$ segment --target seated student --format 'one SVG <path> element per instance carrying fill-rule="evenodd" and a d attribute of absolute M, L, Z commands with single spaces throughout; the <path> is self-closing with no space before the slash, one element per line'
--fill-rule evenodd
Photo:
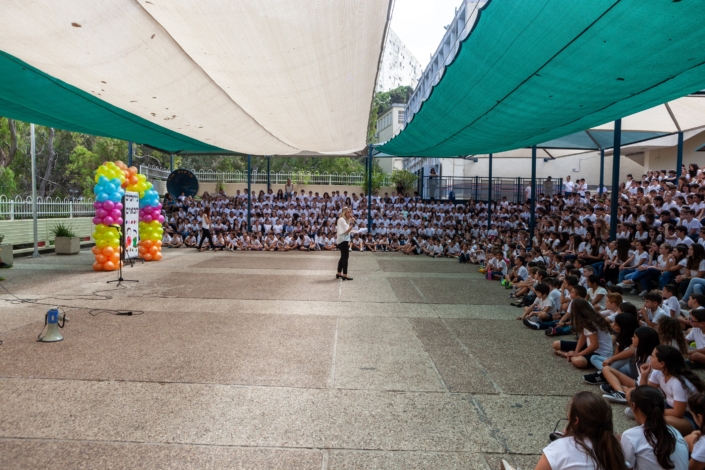
<path fill-rule="evenodd" d="M 563 280 L 561 286 L 560 311 L 563 313 L 567 312 L 569 305 L 571 301 L 571 292 L 573 288 L 578 285 L 579 281 L 578 277 L 572 276 L 566 276 Z"/>
<path fill-rule="evenodd" d="M 608 357 L 612 355 L 612 342 L 609 322 L 595 311 L 589 301 L 581 298 L 577 298 L 571 302 L 571 318 L 576 331 L 581 332 L 577 342 L 560 340 L 553 343 L 553 348 L 555 353 L 566 358 L 577 368 L 585 369 L 591 365 L 590 360 L 593 355 Z"/>
<path fill-rule="evenodd" d="M 460 254 L 460 245 L 457 240 L 457 236 L 455 240 L 450 241 L 446 247 L 445 246 L 444 256 L 448 258 L 457 258 Z"/>
<path fill-rule="evenodd" d="M 502 279 L 502 284 L 507 288 L 511 288 L 512 284 L 525 281 L 528 277 L 529 273 L 527 269 L 524 265 L 526 260 L 520 256 L 514 257 L 514 266 L 510 272 L 509 271 L 503 280 Z"/>
<path fill-rule="evenodd" d="M 661 293 L 655 292 L 650 292 L 644 296 L 644 306 L 638 312 L 642 326 L 648 326 L 654 328 L 656 328 L 658 320 L 663 316 L 670 316 L 661 308 L 662 298 Z"/>
<path fill-rule="evenodd" d="M 615 370 L 627 374 L 636 374 L 631 360 L 634 356 L 636 351 L 632 344 L 634 333 L 639 326 L 637 319 L 633 316 L 628 314 L 617 314 L 611 328 L 616 334 L 614 352 L 610 357 L 606 357 L 595 355 L 591 358 L 591 364 L 598 369 L 598 372 L 582 376 L 584 382 L 595 385 L 606 383 L 601 371 L 606 366 L 610 366 Z"/>
<path fill-rule="evenodd" d="M 310 236 L 306 233 L 302 235 L 301 234 L 299 239 L 300 241 L 300 251 L 311 251 L 314 247 L 314 241 L 309 237 Z"/>
<path fill-rule="evenodd" d="M 556 312 L 556 307 L 552 298 L 550 296 L 549 298 L 550 288 L 547 284 L 542 283 L 537 285 L 534 289 L 536 293 L 536 298 L 533 304 L 525 308 L 523 315 L 517 317 L 518 320 L 522 320 L 525 326 L 538 330 L 539 328 L 538 322 L 552 321 Z"/>
<path fill-rule="evenodd" d="M 690 396 L 705 391 L 705 384 L 700 377 L 687 368 L 682 354 L 675 348 L 661 344 L 657 346 L 652 354 L 651 364 L 641 364 L 640 369 L 641 374 L 638 385 L 648 385 L 661 390 L 665 396 L 666 404 L 666 422 L 675 428 L 683 435 L 687 435 L 698 428 L 688 408 L 688 400 Z M 630 413 L 624 412 L 630 417 Z"/>
<path fill-rule="evenodd" d="M 263 246 L 258 236 L 256 236 L 252 238 L 251 249 L 254 251 L 261 251 L 263 250 Z"/>
<path fill-rule="evenodd" d="M 385 252 L 389 251 L 389 241 L 387 236 L 386 235 L 382 235 L 378 237 L 377 243 L 377 247 L 380 251 Z"/>
<path fill-rule="evenodd" d="M 663 287 L 662 292 L 663 303 L 662 304 L 662 309 L 673 318 L 678 318 L 681 314 L 681 308 L 679 302 L 677 298 L 678 290 L 678 286 L 672 284 L 668 284 Z"/>
<path fill-rule="evenodd" d="M 652 387 L 644 385 L 635 388 L 630 395 L 629 405 L 635 420 L 641 425 L 624 431 L 621 436 L 621 443 L 625 456 L 627 467 L 637 469 L 688 469 L 688 446 L 681 433 L 667 423 L 665 417 L 666 409 L 662 394 Z"/>
<path fill-rule="evenodd" d="M 486 261 L 486 256 L 484 251 L 479 247 L 477 243 L 473 242 L 470 248 L 470 263 L 484 265 Z"/>
<path fill-rule="evenodd" d="M 681 316 L 678 318 L 682 325 L 684 329 L 688 329 L 692 326 L 690 322 L 690 318 L 687 312 L 694 310 L 694 309 L 705 308 L 705 296 L 700 294 L 694 294 L 690 296 L 690 297 L 684 308 L 682 305 Z"/>
<path fill-rule="evenodd" d="M 197 246 L 196 241 L 196 239 L 193 233 L 190 233 L 186 238 L 184 242 L 185 246 L 190 248 L 195 247 Z"/>
<path fill-rule="evenodd" d="M 285 243 L 285 238 L 280 235 L 276 235 L 276 249 L 281 252 L 284 251 L 288 251 L 288 246 L 286 242 Z"/>
<path fill-rule="evenodd" d="M 587 279 L 588 295 L 591 303 L 596 310 L 596 311 L 600 312 L 605 309 L 606 303 L 606 298 L 607 292 L 605 288 L 601 284 L 601 280 L 598 276 L 594 274 L 590 274 Z"/>
<path fill-rule="evenodd" d="M 502 279 L 506 274 L 507 270 L 507 266 L 504 260 L 503 255 L 501 251 L 498 250 L 493 252 L 493 257 L 488 261 L 487 270 L 487 278 L 491 280 L 498 279 Z"/>
<path fill-rule="evenodd" d="M 353 246 L 351 247 L 352 251 L 359 251 L 361 252 L 365 250 L 365 245 L 363 241 L 360 237 L 359 234 L 354 234 L 351 244 Z"/>
<path fill-rule="evenodd" d="M 402 245 L 400 243 L 398 236 L 394 235 L 389 245 L 389 251 L 394 252 L 398 252 L 402 249 Z"/>
<path fill-rule="evenodd" d="M 244 251 L 250 251 L 251 249 L 251 240 L 249 235 L 245 235 L 239 240 L 238 245 L 238 249 Z"/>
<path fill-rule="evenodd" d="M 331 236 L 325 239 L 324 249 L 327 251 L 333 251 L 337 249 L 336 245 L 336 241 L 334 237 L 331 234 Z"/>
<path fill-rule="evenodd" d="M 376 252 L 377 250 L 375 241 L 373 239 L 372 234 L 367 234 L 366 241 L 365 239 L 364 245 L 366 249 L 366 250 Z"/>
<path fill-rule="evenodd" d="M 525 296 L 529 297 L 531 302 L 533 302 L 533 295 L 532 288 L 542 282 L 545 277 L 547 277 L 547 273 L 539 268 L 534 266 L 528 268 L 529 276 L 526 281 L 516 283 L 512 286 L 513 290 L 509 297 L 510 298 L 518 299 Z M 520 300 L 517 304 L 512 304 L 518 306 L 525 306 Z"/>
<path fill-rule="evenodd" d="M 568 425 L 563 433 L 564 437 L 555 440 L 545 447 L 535 470 L 590 470 L 594 469 L 611 470 L 627 470 L 625 455 L 613 429 L 612 408 L 600 397 L 590 392 L 579 392 L 572 397 L 568 412 Z"/>
<path fill-rule="evenodd" d="M 441 243 L 440 239 L 436 238 L 433 242 L 432 246 L 430 248 L 430 255 L 434 258 L 443 257 L 444 249 L 443 245 Z"/>
<path fill-rule="evenodd" d="M 608 321 L 613 322 L 614 318 L 617 314 L 620 306 L 623 302 L 623 298 L 620 294 L 610 293 L 606 295 L 605 305 L 605 309 L 599 312 L 602 316 L 608 319 Z"/>
<path fill-rule="evenodd" d="M 656 328 L 660 338 L 661 344 L 669 345 L 677 349 L 687 358 L 687 347 L 684 334 L 679 321 L 673 317 L 664 316 L 658 319 L 657 328 Z"/>
<path fill-rule="evenodd" d="M 222 233 L 220 233 L 214 237 L 214 249 L 222 251 L 225 247 L 225 240 Z"/>
<path fill-rule="evenodd" d="M 179 232 L 175 232 L 173 237 L 171 237 L 171 245 L 168 245 L 172 248 L 180 248 L 184 246 L 184 242 Z"/>
<path fill-rule="evenodd" d="M 171 235 L 167 232 L 166 231 L 163 233 L 162 242 L 162 246 L 169 247 L 171 247 L 171 243 L 172 239 Z"/>
<path fill-rule="evenodd" d="M 698 427 L 695 431 L 685 436 L 685 440 L 688 444 L 688 448 L 690 452 L 690 461 L 688 464 L 688 470 L 705 470 L 705 439 L 702 438 L 705 433 L 705 396 L 701 393 L 697 393 L 688 398 L 688 407 Z"/>
<path fill-rule="evenodd" d="M 627 395 L 633 388 L 637 386 L 641 372 L 639 368 L 643 363 L 650 363 L 653 350 L 660 344 L 660 340 L 657 331 L 649 327 L 640 327 L 635 330 L 632 340 L 631 348 L 635 348 L 635 353 L 630 362 L 630 366 L 629 370 L 617 371 L 610 365 L 603 365 L 602 376 L 607 383 L 599 386 L 604 393 L 603 397 L 610 401 L 618 403 L 627 403 Z"/>
<path fill-rule="evenodd" d="M 469 262 L 470 260 L 470 255 L 468 246 L 464 241 L 460 246 L 460 251 L 458 255 L 458 257 L 459 263 L 464 264 Z"/>
<path fill-rule="evenodd" d="M 686 338 L 688 343 L 695 342 L 695 348 L 690 348 L 687 353 L 688 357 L 686 364 L 692 368 L 699 368 L 705 365 L 705 338 L 703 335 L 702 328 L 705 327 L 705 308 L 700 308 L 690 311 L 690 322 L 692 327 L 688 332 Z"/>
<path fill-rule="evenodd" d="M 264 251 L 276 251 L 277 249 L 277 240 L 274 236 L 273 232 L 270 232 L 266 238 L 265 240 L 264 247 Z"/>

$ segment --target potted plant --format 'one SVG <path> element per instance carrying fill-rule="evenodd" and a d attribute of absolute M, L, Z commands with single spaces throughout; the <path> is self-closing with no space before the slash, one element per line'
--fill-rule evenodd
<path fill-rule="evenodd" d="M 10 244 L 3 244 L 4 238 L 4 234 L 0 234 L 0 268 L 9 267 L 13 264 L 13 246 Z"/>
<path fill-rule="evenodd" d="M 55 253 L 58 255 L 72 255 L 80 253 L 80 239 L 73 230 L 72 227 L 60 222 L 55 225 L 51 230 L 51 232 L 55 238 Z"/>

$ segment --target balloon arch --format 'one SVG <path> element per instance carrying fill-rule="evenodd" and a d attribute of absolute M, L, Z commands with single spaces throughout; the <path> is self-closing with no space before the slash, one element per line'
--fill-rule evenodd
<path fill-rule="evenodd" d="M 122 264 L 121 256 L 120 235 L 113 225 L 123 225 L 123 199 L 126 190 L 139 193 L 139 255 L 146 261 L 158 261 L 162 259 L 161 253 L 164 218 L 161 214 L 162 205 L 159 201 L 159 195 L 143 174 L 139 174 L 136 167 L 128 167 L 121 161 L 106 162 L 96 170 L 94 192 L 96 196 L 95 208 L 97 213 L 93 219 L 95 230 L 92 234 L 96 244 L 92 251 L 95 256 L 94 271 L 111 271 L 119 268 Z"/>

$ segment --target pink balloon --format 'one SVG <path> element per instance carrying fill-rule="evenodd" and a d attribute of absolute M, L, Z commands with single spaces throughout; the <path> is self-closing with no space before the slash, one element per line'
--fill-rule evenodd
<path fill-rule="evenodd" d="M 162 205 L 160 202 L 155 208 L 155 210 L 160 211 L 161 211 L 162 207 Z"/>
<path fill-rule="evenodd" d="M 105 210 L 110 211 L 114 209 L 115 205 L 115 203 L 109 200 L 103 202 L 103 207 Z"/>
<path fill-rule="evenodd" d="M 107 225 L 111 225 L 115 224 L 115 223 L 114 219 L 110 216 L 105 216 L 107 217 L 103 218 L 103 224 Z"/>
<path fill-rule="evenodd" d="M 145 215 L 141 220 L 147 223 L 148 223 L 152 221 L 152 219 L 151 215 Z"/>
<path fill-rule="evenodd" d="M 115 224 L 120 225 L 124 224 L 123 223 L 123 219 L 120 217 L 115 220 Z"/>
<path fill-rule="evenodd" d="M 108 212 L 101 208 L 96 210 L 96 214 L 95 214 L 97 218 L 101 218 L 101 219 L 109 215 Z"/>
<path fill-rule="evenodd" d="M 97 209 L 102 209 L 103 207 L 103 203 L 99 201 L 95 201 L 94 204 L 94 208 Z"/>
<path fill-rule="evenodd" d="M 159 223 L 164 223 L 165 219 L 163 216 L 159 215 L 157 219 Z"/>
<path fill-rule="evenodd" d="M 113 219 L 117 219 L 121 217 L 122 215 L 121 211 L 116 209 L 113 209 L 110 214 Z"/>
<path fill-rule="evenodd" d="M 161 214 L 160 211 L 156 210 L 152 212 L 152 218 L 153 220 L 158 218 Z"/>
<path fill-rule="evenodd" d="M 118 202 L 119 203 L 114 203 L 114 209 L 120 210 L 120 212 L 123 208 L 123 204 Z"/>
<path fill-rule="evenodd" d="M 97 217 L 97 216 L 92 219 L 93 224 L 98 225 L 102 223 L 103 223 L 103 218 Z"/>

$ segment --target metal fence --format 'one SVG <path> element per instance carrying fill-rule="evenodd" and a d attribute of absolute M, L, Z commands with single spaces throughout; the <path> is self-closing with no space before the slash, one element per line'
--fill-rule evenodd
<path fill-rule="evenodd" d="M 491 183 L 489 178 L 483 177 L 425 177 L 419 180 L 419 193 L 423 199 L 437 199 L 444 200 L 449 198 L 450 192 L 452 190 L 456 200 L 474 200 L 487 201 L 489 195 L 490 183 L 492 187 L 492 200 L 500 200 L 505 196 L 509 202 L 519 203 L 527 200 L 525 191 L 531 182 L 531 178 L 492 178 Z M 562 178 L 553 180 L 553 190 L 547 184 L 545 178 L 537 178 L 536 183 L 537 194 L 546 194 L 547 188 L 552 195 L 560 191 L 562 184 Z"/>
<path fill-rule="evenodd" d="M 269 182 L 273 185 L 285 185 L 288 178 L 295 184 L 334 185 L 362 186 L 365 174 L 352 173 L 302 172 L 282 172 L 269 174 Z M 207 170 L 189 170 L 196 176 L 199 182 L 210 183 L 217 182 L 247 184 L 247 171 L 219 172 Z M 150 179 L 159 179 L 166 180 L 170 174 L 169 170 L 141 164 L 139 171 Z M 268 175 L 266 171 L 253 171 L 251 177 L 251 184 L 268 184 Z M 382 186 L 392 186 L 391 175 L 386 175 Z"/>
<path fill-rule="evenodd" d="M 83 200 L 66 198 L 65 199 L 55 198 L 57 199 L 37 197 L 37 213 L 39 218 L 92 217 L 95 215 L 94 201 L 90 199 Z M 32 218 L 32 197 L 23 198 L 19 196 L 13 199 L 8 198 L 3 195 L 0 198 L 0 219 L 7 220 L 25 219 Z"/>

